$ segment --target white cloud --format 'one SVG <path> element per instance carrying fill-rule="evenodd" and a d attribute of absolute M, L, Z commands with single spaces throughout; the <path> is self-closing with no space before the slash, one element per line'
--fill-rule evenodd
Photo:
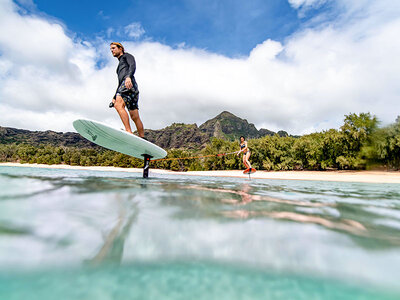
<path fill-rule="evenodd" d="M 15 2 L 21 5 L 23 11 L 25 12 L 25 9 L 24 8 L 32 9 L 36 9 L 36 5 L 34 4 L 33 0 L 16 0 Z"/>
<path fill-rule="evenodd" d="M 107 38 L 110 38 L 113 33 L 115 32 L 115 29 L 111 27 L 106 30 L 106 34 Z"/>
<path fill-rule="evenodd" d="M 124 31 L 127 36 L 136 39 L 142 36 L 145 32 L 145 31 L 140 23 L 134 22 L 124 27 Z"/>
<path fill-rule="evenodd" d="M 386 123 L 393 122 L 400 113 L 398 109 L 400 90 L 398 83 L 400 71 L 400 43 L 397 38 L 400 27 L 400 5 L 384 0 L 378 4 L 367 1 L 361 6 L 343 1 L 337 3 L 344 12 L 335 21 L 299 31 L 283 43 L 267 40 L 254 48 L 248 57 L 232 58 L 185 46 L 173 47 L 149 41 L 123 43 L 127 51 L 135 55 L 137 66 L 136 76 L 140 91 L 140 112 L 146 128 L 161 128 L 174 122 L 201 123 L 226 109 L 258 126 L 274 130 L 284 129 L 293 134 L 298 134 L 340 126 L 345 113 L 370 111 Z M 82 117 L 100 120 L 122 128 L 118 115 L 107 106 L 117 85 L 116 72 L 117 60 L 110 55 L 107 41 L 98 40 L 94 44 L 70 38 L 64 31 L 63 26 L 38 16 L 18 14 L 16 6 L 8 1 L 0 0 L 0 28 L 8 28 L 0 31 L 0 126 L 6 126 L 39 130 L 73 131 L 72 120 Z M 95 64 L 100 58 L 103 66 L 100 70 Z"/>
<path fill-rule="evenodd" d="M 312 7 L 319 6 L 327 2 L 329 0 L 288 0 L 289 4 L 296 9 L 300 8 L 301 7 Z"/>

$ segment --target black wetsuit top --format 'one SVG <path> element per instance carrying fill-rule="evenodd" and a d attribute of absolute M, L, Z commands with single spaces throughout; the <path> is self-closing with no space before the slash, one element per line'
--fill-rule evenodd
<path fill-rule="evenodd" d="M 118 58 L 119 59 L 119 63 L 116 71 L 118 76 L 118 87 L 120 87 L 127 77 L 131 78 L 133 85 L 135 81 L 134 75 L 136 68 L 136 64 L 134 56 L 126 52 L 123 55 Z"/>

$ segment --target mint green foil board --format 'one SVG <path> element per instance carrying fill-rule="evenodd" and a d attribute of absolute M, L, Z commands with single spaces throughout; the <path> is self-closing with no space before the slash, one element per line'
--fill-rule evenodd
<path fill-rule="evenodd" d="M 116 129 L 103 123 L 91 120 L 81 119 L 73 121 L 73 126 L 80 135 L 92 142 L 105 148 L 112 150 L 138 158 L 143 159 L 145 155 L 149 155 L 153 159 L 158 159 L 163 158 L 168 154 L 165 150 L 154 144 L 137 136 L 120 129 Z"/>

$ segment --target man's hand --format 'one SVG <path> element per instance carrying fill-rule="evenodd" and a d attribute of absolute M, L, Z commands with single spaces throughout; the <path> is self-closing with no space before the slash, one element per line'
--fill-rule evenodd
<path fill-rule="evenodd" d="M 133 86 L 130 76 L 129 78 L 128 76 L 125 80 L 125 85 L 127 89 L 131 89 Z"/>
<path fill-rule="evenodd" d="M 116 101 L 114 97 L 111 102 L 109 104 L 109 108 L 110 108 L 114 107 L 115 101 Z"/>

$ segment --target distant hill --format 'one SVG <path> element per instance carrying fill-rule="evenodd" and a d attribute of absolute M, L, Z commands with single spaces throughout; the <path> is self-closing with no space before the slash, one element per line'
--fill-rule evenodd
<path fill-rule="evenodd" d="M 49 144 L 55 146 L 64 146 L 68 147 L 72 146 L 82 148 L 96 148 L 100 146 L 98 146 L 80 136 L 78 133 L 68 132 L 66 133 L 50 131 L 33 131 L 4 127 L 0 127 L 0 144 L 8 144 L 15 143 L 19 144 L 23 143 L 28 144 L 35 146 L 46 144 Z"/>
<path fill-rule="evenodd" d="M 226 139 L 230 140 L 234 140 L 239 139 L 240 136 L 243 136 L 247 139 L 255 138 L 259 138 L 265 136 L 272 136 L 276 134 L 276 133 L 267 129 L 263 129 L 257 130 L 253 123 L 248 123 L 247 119 L 242 119 L 229 112 L 224 111 L 212 119 L 207 121 L 198 128 L 205 133 L 210 137 L 214 137 Z M 282 136 L 289 135 L 285 132 L 281 130 L 278 134 Z"/>
<path fill-rule="evenodd" d="M 150 141 L 164 148 L 181 148 L 183 147 L 191 149 L 196 148 L 201 148 L 207 144 L 212 137 L 225 139 L 233 141 L 239 139 L 240 136 L 244 136 L 248 139 L 253 138 L 259 138 L 267 135 L 272 136 L 276 134 L 276 133 L 267 129 L 263 129 L 257 130 L 254 124 L 250 123 L 246 120 L 240 118 L 229 112 L 225 111 L 207 121 L 198 127 L 197 124 L 189 124 L 175 123 L 172 125 L 160 130 L 145 130 L 145 137 Z M 279 131 L 277 134 L 281 136 L 288 136 L 287 132 L 283 131 Z"/>
<path fill-rule="evenodd" d="M 178 148 L 198 149 L 203 147 L 209 142 L 212 137 L 221 138 L 229 140 L 237 140 L 242 134 L 247 139 L 254 138 L 258 138 L 269 135 L 275 135 L 276 133 L 267 129 L 263 129 L 257 130 L 254 124 L 250 123 L 246 120 L 240 118 L 229 112 L 225 111 L 213 118 L 198 127 L 196 124 L 188 124 L 176 123 L 159 130 L 155 130 L 145 129 L 145 136 L 149 141 L 154 143 L 165 149 Z M 33 131 L 4 127 L 0 127 L 0 144 L 19 143 L 23 143 L 30 144 L 35 146 L 45 144 L 64 146 L 72 146 L 82 148 L 97 148 L 98 146 L 83 138 L 77 133 L 68 132 L 66 133 L 50 131 Z M 287 136 L 288 134 L 284 131 L 278 131 L 279 136 Z"/>
<path fill-rule="evenodd" d="M 198 128 L 205 133 L 210 137 L 214 137 L 232 140 L 238 139 L 242 135 L 248 138 L 256 138 L 260 137 L 259 131 L 256 128 L 253 123 L 248 123 L 247 120 L 238 117 L 229 112 L 225 111 L 212 119 L 207 121 Z"/>
<path fill-rule="evenodd" d="M 158 145 L 163 148 L 167 149 L 176 148 L 182 148 L 195 149 L 202 148 L 210 141 L 210 137 L 206 134 L 201 131 L 196 124 L 191 124 L 175 123 L 165 128 L 160 130 L 145 130 L 145 136 L 147 140 Z"/>

